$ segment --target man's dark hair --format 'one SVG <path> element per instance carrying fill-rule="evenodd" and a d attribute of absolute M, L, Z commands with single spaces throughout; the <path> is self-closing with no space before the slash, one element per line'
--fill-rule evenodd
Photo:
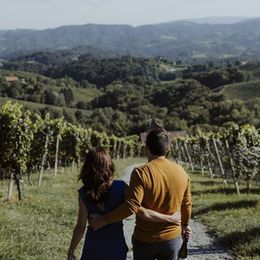
<path fill-rule="evenodd" d="M 168 151 L 170 146 L 169 139 L 168 135 L 166 131 L 160 130 L 156 129 L 158 130 L 153 130 L 148 133 L 146 140 L 146 144 L 151 154 L 161 156 L 165 156 Z"/>

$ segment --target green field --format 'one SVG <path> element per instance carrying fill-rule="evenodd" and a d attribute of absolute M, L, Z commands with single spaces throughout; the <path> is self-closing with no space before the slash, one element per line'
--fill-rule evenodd
<path fill-rule="evenodd" d="M 25 178 L 25 188 L 26 196 L 23 202 L 18 202 L 15 192 L 12 203 L 4 202 L 7 192 L 7 181 L 0 181 L 0 206 L 1 210 L 0 219 L 0 259 L 21 259 L 25 260 L 30 259 L 65 259 L 67 250 L 70 242 L 72 231 L 76 221 L 77 215 L 77 189 L 80 185 L 77 181 L 77 173 L 72 173 L 68 167 L 63 173 L 59 173 L 55 179 L 52 172 L 45 172 L 41 188 L 37 186 L 37 176 L 33 177 L 34 186 L 29 186 Z M 236 259 L 259 259 L 260 251 L 260 185 L 253 185 L 251 194 L 247 196 L 242 186 L 242 193 L 239 197 L 235 194 L 235 190 L 232 184 L 227 187 L 223 187 L 221 180 L 217 179 L 212 180 L 208 177 L 199 175 L 198 173 L 191 173 L 192 184 L 193 202 L 194 206 L 193 213 L 193 217 L 207 225 L 211 233 L 218 238 L 223 245 L 232 250 L 239 257 Z M 115 160 L 118 178 L 126 166 L 139 163 L 144 161 L 144 159 L 127 159 L 123 160 Z M 82 248 L 82 241 L 76 252 L 78 258 Z"/>
<path fill-rule="evenodd" d="M 23 202 L 18 202 L 14 193 L 14 198 L 12 203 L 4 202 L 7 191 L 7 181 L 0 182 L 0 207 L 1 211 L 0 216 L 0 259 L 9 260 L 50 259 L 66 259 L 66 256 L 72 233 L 77 217 L 77 189 L 80 185 L 77 181 L 77 173 L 71 173 L 69 168 L 62 174 L 58 174 L 56 178 L 53 176 L 53 172 L 46 172 L 43 179 L 42 185 L 40 188 L 36 185 L 38 176 L 34 176 L 34 181 L 35 185 L 31 186 L 27 184 L 25 178 L 25 188 L 26 196 Z M 124 160 L 115 160 L 116 165 L 117 177 L 121 173 L 126 166 L 138 163 L 144 160 L 140 159 L 126 159 Z M 82 242 L 75 253 L 79 258 L 82 247 Z"/>
<path fill-rule="evenodd" d="M 32 72 L 23 71 L 15 70 L 5 70 L 1 69 L 0 72 L 0 77 L 6 76 L 10 76 L 10 75 L 19 77 L 20 78 L 30 78 L 36 80 L 37 78 L 43 80 L 49 80 L 53 82 L 55 82 L 55 80 L 53 80 L 45 76 Z"/>
<path fill-rule="evenodd" d="M 224 86 L 221 88 L 220 93 L 224 94 L 228 99 L 234 99 L 249 100 L 258 97 L 260 98 L 260 80 L 256 80 L 258 81 L 252 81 L 240 83 L 237 83 Z"/>
<path fill-rule="evenodd" d="M 94 89 L 82 88 L 74 88 L 73 91 L 74 97 L 74 101 L 81 101 L 88 102 L 92 100 L 96 97 L 100 95 L 101 93 L 101 91 L 97 89 L 93 88 Z"/>

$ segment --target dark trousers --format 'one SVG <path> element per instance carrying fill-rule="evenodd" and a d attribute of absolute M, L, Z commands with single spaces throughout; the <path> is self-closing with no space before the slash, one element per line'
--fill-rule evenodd
<path fill-rule="evenodd" d="M 156 260 L 154 259 L 161 260 L 177 260 L 178 256 L 178 252 L 180 248 L 182 243 L 182 239 L 180 235 L 179 237 L 178 237 L 174 239 L 156 243 L 147 243 L 140 241 L 137 240 L 133 238 L 132 240 L 133 242 L 133 246 L 134 260 Z"/>

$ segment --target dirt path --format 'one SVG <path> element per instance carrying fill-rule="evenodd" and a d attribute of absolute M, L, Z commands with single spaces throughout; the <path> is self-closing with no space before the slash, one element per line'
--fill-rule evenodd
<path fill-rule="evenodd" d="M 189 260 L 197 259 L 202 260 L 209 260 L 232 259 L 237 259 L 231 255 L 211 237 L 208 235 L 206 226 L 200 223 L 195 220 L 191 220 L 191 226 L 193 231 L 193 235 L 191 240 L 188 245 L 189 256 L 188 257 Z M 132 253 L 132 249 L 131 238 L 134 228 L 135 223 L 135 219 L 134 215 L 124 220 L 124 230 L 127 243 L 129 248 L 128 259 L 133 259 Z M 133 169 L 137 165 L 126 168 L 126 169 L 122 179 L 128 183 L 129 183 L 130 175 Z"/>

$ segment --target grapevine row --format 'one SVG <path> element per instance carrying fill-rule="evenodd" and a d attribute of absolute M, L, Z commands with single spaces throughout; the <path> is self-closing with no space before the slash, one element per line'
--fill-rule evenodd
<path fill-rule="evenodd" d="M 196 135 L 183 138 L 178 138 L 173 140 L 173 149 L 174 155 L 178 162 L 188 164 L 192 170 L 198 167 L 204 176 L 206 170 L 208 171 L 209 175 L 212 179 L 217 176 L 222 177 L 224 185 L 227 185 L 228 178 L 232 180 L 235 186 L 237 194 L 240 194 L 240 189 L 239 184 L 242 180 L 247 182 L 247 192 L 250 192 L 250 183 L 256 175 L 257 178 L 259 172 L 260 150 L 260 135 L 258 130 L 254 126 L 248 125 L 240 126 L 234 125 L 232 128 L 228 129 L 221 133 L 204 133 L 200 132 Z"/>
<path fill-rule="evenodd" d="M 121 158 L 137 156 L 140 154 L 141 146 L 138 136 L 124 137 L 117 137 L 113 135 L 110 136 L 105 133 L 99 132 L 89 128 L 88 129 L 73 125 L 67 122 L 63 118 L 55 119 L 51 119 L 48 113 L 43 119 L 38 114 L 34 114 L 29 111 L 23 111 L 22 106 L 16 103 L 6 102 L 0 109 L 0 175 L 4 178 L 10 178 L 8 197 L 10 200 L 12 193 L 13 182 L 15 181 L 18 189 L 19 199 L 22 199 L 23 194 L 22 190 L 23 176 L 27 174 L 30 182 L 31 173 L 35 172 L 39 172 L 38 185 L 41 185 L 44 168 L 47 164 L 54 168 L 54 176 L 57 172 L 58 164 L 65 166 L 72 164 L 73 168 L 83 160 L 85 154 L 91 147 L 102 146 L 108 149 L 113 158 Z"/>

